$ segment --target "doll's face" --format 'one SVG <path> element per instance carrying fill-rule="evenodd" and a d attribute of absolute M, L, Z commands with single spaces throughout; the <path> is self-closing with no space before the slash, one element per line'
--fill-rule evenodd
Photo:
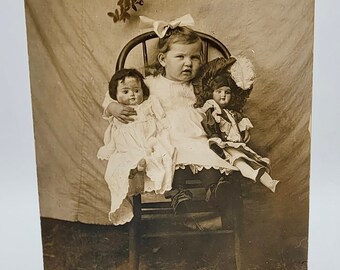
<path fill-rule="evenodd" d="M 215 102 L 219 104 L 221 108 L 225 108 L 229 103 L 231 99 L 231 91 L 230 87 L 226 86 L 223 86 L 218 88 L 213 91 L 213 98 Z"/>
<path fill-rule="evenodd" d="M 139 80 L 133 77 L 127 77 L 123 80 L 118 82 L 117 91 L 117 101 L 122 104 L 127 105 L 137 105 L 143 102 L 143 92 L 141 86 L 141 84 Z"/>

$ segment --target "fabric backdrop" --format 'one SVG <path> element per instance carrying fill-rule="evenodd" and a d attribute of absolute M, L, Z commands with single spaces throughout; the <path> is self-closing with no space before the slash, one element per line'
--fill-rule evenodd
<path fill-rule="evenodd" d="M 124 23 L 113 23 L 106 13 L 113 10 L 116 1 L 110 0 L 93 1 L 89 0 L 26 0 L 26 13 L 33 111 L 41 216 L 64 220 L 98 224 L 108 224 L 109 190 L 103 178 L 106 162 L 97 160 L 96 153 L 102 143 L 103 133 L 107 124 L 101 117 L 101 106 L 118 54 L 126 42 L 147 30 L 138 28 L 138 15 L 169 20 L 190 13 L 195 20 L 195 30 L 210 34 L 224 43 L 233 55 L 247 56 L 254 64 L 257 76 L 253 92 L 244 110 L 254 124 L 251 147 L 259 153 L 270 158 L 272 162 L 272 176 L 282 181 L 276 194 L 272 194 L 259 185 L 244 183 L 245 201 L 245 222 L 251 228 L 247 231 L 250 247 L 266 246 L 267 253 L 260 256 L 267 258 L 274 252 L 284 257 L 289 253 L 299 254 L 306 259 L 308 227 L 310 140 L 309 127 L 311 108 L 313 33 L 314 0 L 284 0 L 280 1 L 264 0 L 210 0 L 167 0 L 155 1 L 147 0 L 139 10 L 131 13 L 132 19 Z M 141 60 L 128 64 L 137 67 Z"/>

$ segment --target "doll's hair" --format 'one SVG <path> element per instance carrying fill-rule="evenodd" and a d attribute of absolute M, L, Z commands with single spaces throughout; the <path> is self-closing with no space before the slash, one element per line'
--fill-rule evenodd
<path fill-rule="evenodd" d="M 200 43 L 202 47 L 202 40 L 194 30 L 190 28 L 182 26 L 178 26 L 173 29 L 169 28 L 163 38 L 159 38 L 156 53 L 158 57 L 159 53 L 166 53 L 171 50 L 171 45 L 178 43 L 183 44 L 189 44 Z M 146 73 L 155 76 L 160 74 L 165 75 L 165 70 L 163 66 L 159 62 L 156 56 L 155 62 L 146 68 Z"/>
<path fill-rule="evenodd" d="M 141 83 L 141 86 L 143 93 L 144 100 L 148 98 L 150 94 L 149 89 L 144 82 L 144 78 L 142 74 L 138 71 L 135 69 L 122 69 L 118 71 L 112 76 L 112 77 L 109 83 L 109 94 L 112 99 L 117 100 L 117 93 L 118 83 L 120 82 L 124 82 L 126 77 L 130 77 L 134 78 Z"/>
<path fill-rule="evenodd" d="M 248 89 L 244 90 L 237 86 L 235 82 L 232 78 L 229 69 L 236 61 L 235 57 L 231 57 L 227 59 L 223 58 L 217 58 L 203 65 L 199 70 L 193 82 L 194 87 L 194 91 L 196 98 L 196 102 L 194 106 L 198 108 L 203 106 L 206 101 L 213 98 L 213 91 L 223 86 L 228 86 L 231 90 L 231 99 L 227 107 L 228 109 L 233 110 L 238 112 L 242 112 L 250 93 L 252 89 L 252 86 Z"/>

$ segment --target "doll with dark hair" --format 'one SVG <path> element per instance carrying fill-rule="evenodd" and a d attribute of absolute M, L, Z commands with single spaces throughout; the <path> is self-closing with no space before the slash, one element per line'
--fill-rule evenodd
<path fill-rule="evenodd" d="M 237 59 L 231 56 L 229 59 L 221 58 L 214 59 L 201 67 L 193 83 L 195 91 L 196 99 L 195 105 L 205 116 L 202 122 L 202 125 L 207 134 L 210 148 L 219 156 L 238 168 L 243 176 L 262 183 L 274 193 L 278 180 L 273 180 L 269 174 L 270 168 L 270 163 L 269 159 L 260 156 L 245 144 L 250 140 L 249 130 L 254 127 L 248 118 L 243 115 L 243 108 L 252 89 L 255 75 L 251 64 L 248 59 L 243 58 Z"/>
<path fill-rule="evenodd" d="M 144 83 L 144 78 L 136 69 L 122 69 L 115 73 L 109 83 L 109 93 L 111 98 L 116 102 L 124 105 L 128 105 L 136 111 L 133 122 L 125 124 L 112 117 L 108 117 L 109 125 L 104 135 L 104 145 L 99 150 L 97 155 L 99 159 L 108 160 L 107 168 L 105 174 L 105 179 L 109 187 L 111 194 L 111 210 L 108 218 L 116 225 L 123 224 L 130 221 L 133 216 L 132 207 L 130 196 L 140 192 L 155 192 L 159 195 L 171 189 L 174 169 L 173 162 L 175 150 L 170 144 L 168 128 L 163 108 L 157 98 L 153 96 L 149 96 L 149 89 Z M 138 172 L 142 172 L 138 176 L 143 175 L 141 181 L 135 181 L 135 177 Z"/>
<path fill-rule="evenodd" d="M 145 82 L 150 90 L 150 94 L 156 96 L 160 101 L 164 109 L 170 127 L 169 131 L 171 143 L 176 149 L 176 160 L 174 160 L 175 171 L 172 185 L 173 190 L 165 196 L 171 198 L 171 205 L 175 213 L 186 212 L 188 203 L 193 199 L 193 195 L 186 187 L 186 179 L 197 179 L 201 181 L 208 192 L 212 186 L 216 186 L 222 178 L 227 178 L 230 173 L 237 170 L 237 168 L 215 154 L 210 150 L 205 132 L 201 124 L 202 116 L 193 106 L 196 101 L 192 82 L 201 64 L 203 44 L 199 36 L 191 27 L 194 23 L 193 18 L 188 14 L 170 22 L 156 21 L 142 16 L 141 21 L 147 22 L 149 27 L 153 27 L 155 32 L 158 36 L 157 57 L 152 70 L 148 71 L 152 74 L 146 77 Z M 104 115 L 110 115 L 125 122 L 131 121 L 131 117 L 134 113 L 126 106 L 121 106 L 106 95 L 103 105 L 104 109 Z M 220 191 L 230 189 L 227 184 L 217 186 Z M 221 211 L 225 210 L 225 203 L 221 203 Z M 210 199 L 218 199 L 220 192 Z M 226 200 L 224 191 L 221 200 Z"/>

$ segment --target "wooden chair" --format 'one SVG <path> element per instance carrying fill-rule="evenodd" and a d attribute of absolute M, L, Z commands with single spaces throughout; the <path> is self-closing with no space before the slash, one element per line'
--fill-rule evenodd
<path fill-rule="evenodd" d="M 213 231 L 197 231 L 189 230 L 157 231 L 157 227 L 150 226 L 150 222 L 157 220 L 162 220 L 168 222 L 171 220 L 182 219 L 194 214 L 217 212 L 213 207 L 204 201 L 205 194 L 203 185 L 199 180 L 189 179 L 186 182 L 186 187 L 195 195 L 190 205 L 190 212 L 177 215 L 174 214 L 169 200 L 164 200 L 156 202 L 143 202 L 140 194 L 133 197 L 133 207 L 134 217 L 129 226 L 129 269 L 134 270 L 139 269 L 140 243 L 143 238 L 158 237 L 185 237 L 195 235 L 225 234 L 234 238 L 234 253 L 236 269 L 241 269 L 240 244 L 240 240 L 242 228 L 242 216 L 243 202 L 242 202 L 240 181 L 241 175 L 235 172 L 231 175 L 230 180 L 232 187 L 232 209 L 234 230 L 225 229 L 225 218 L 221 216 L 222 224 L 222 229 Z M 133 48 L 141 44 L 143 60 L 145 67 L 149 65 L 147 41 L 159 37 L 152 31 L 140 35 L 134 38 L 125 45 L 118 57 L 116 65 L 116 71 L 124 68 L 127 57 Z M 209 51 L 211 47 L 218 51 L 224 58 L 230 58 L 230 53 L 226 47 L 219 41 L 215 38 L 205 33 L 197 32 L 203 42 L 203 62 L 209 61 Z"/>

